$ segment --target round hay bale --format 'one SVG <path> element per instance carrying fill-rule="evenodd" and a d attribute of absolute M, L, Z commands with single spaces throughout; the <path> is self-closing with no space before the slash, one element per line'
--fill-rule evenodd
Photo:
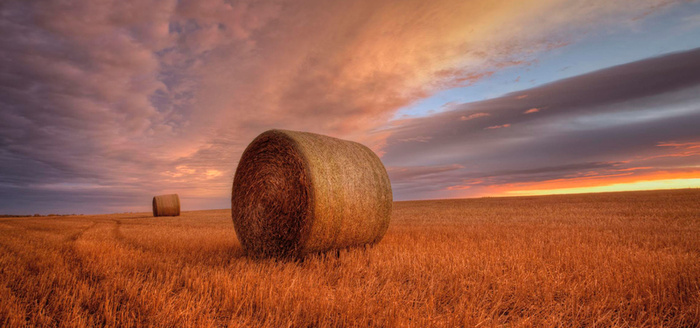
<path fill-rule="evenodd" d="M 389 225 L 393 199 L 389 177 L 380 159 L 368 148 L 358 143 L 311 133 L 280 130 L 270 130 L 259 135 L 245 150 L 238 165 L 233 182 L 232 193 L 232 217 L 236 234 L 247 254 L 256 257 L 300 257 L 309 253 L 376 243 L 383 237 Z"/>
<path fill-rule="evenodd" d="M 153 217 L 164 216 L 180 216 L 180 203 L 178 194 L 169 194 L 165 195 L 153 196 Z"/>

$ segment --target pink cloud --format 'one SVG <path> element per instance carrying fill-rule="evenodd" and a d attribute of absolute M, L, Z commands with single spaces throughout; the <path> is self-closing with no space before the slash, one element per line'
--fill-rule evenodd
<path fill-rule="evenodd" d="M 400 139 L 399 140 L 399 141 L 406 142 L 423 142 L 423 143 L 427 142 L 433 138 L 429 136 L 418 136 L 416 137 Z"/>
<path fill-rule="evenodd" d="M 449 186 L 445 189 L 450 191 L 461 190 L 465 190 L 470 188 L 473 186 L 465 185 L 452 185 L 454 186 Z"/>
<path fill-rule="evenodd" d="M 656 147 L 664 147 L 661 149 L 668 150 L 664 153 L 644 158 L 646 159 L 664 158 L 673 157 L 683 157 L 700 156 L 700 141 L 682 142 L 675 142 L 672 141 L 668 142 L 659 142 Z"/>
<path fill-rule="evenodd" d="M 506 128 L 511 126 L 511 124 L 504 124 L 502 125 L 498 125 L 490 126 L 483 129 L 497 129 Z"/>
<path fill-rule="evenodd" d="M 468 115 L 464 115 L 460 117 L 460 120 L 465 121 L 466 121 L 482 117 L 486 117 L 490 116 L 490 114 L 481 112 L 482 113 L 476 113 Z"/>

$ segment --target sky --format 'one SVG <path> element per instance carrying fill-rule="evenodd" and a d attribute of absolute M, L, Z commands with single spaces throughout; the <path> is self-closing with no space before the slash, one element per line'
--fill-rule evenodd
<path fill-rule="evenodd" d="M 492 0 L 378 1 L 227 1 L 221 0 L 107 1 L 41 1 L 5 0 L 0 7 L 0 214 L 149 212 L 153 194 L 179 193 L 184 210 L 229 208 L 233 175 L 242 152 L 258 133 L 274 128 L 314 132 L 363 143 L 379 154 L 390 175 L 395 200 L 506 196 L 700 187 L 700 2 L 656 0 L 585 1 L 563 0 L 504 1 Z"/>

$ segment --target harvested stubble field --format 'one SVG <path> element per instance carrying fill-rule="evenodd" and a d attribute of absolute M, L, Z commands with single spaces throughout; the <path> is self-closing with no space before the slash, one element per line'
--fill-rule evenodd
<path fill-rule="evenodd" d="M 700 189 L 627 193 L 405 202 L 395 203 L 391 225 L 384 239 L 374 247 L 312 256 L 301 262 L 249 259 L 243 256 L 232 226 L 229 210 L 185 212 L 178 218 L 152 218 L 149 213 L 62 217 L 0 219 L 0 326 L 270 326 L 566 326 L 640 326 L 697 327 L 700 323 Z"/>

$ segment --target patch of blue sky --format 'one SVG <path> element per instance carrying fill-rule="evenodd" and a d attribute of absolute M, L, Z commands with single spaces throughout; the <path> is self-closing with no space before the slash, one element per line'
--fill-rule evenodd
<path fill-rule="evenodd" d="M 394 119 L 426 116 L 452 109 L 453 104 L 467 103 L 489 99 L 571 77 L 602 69 L 668 53 L 688 50 L 700 47 L 700 2 L 691 2 L 679 5 L 660 13 L 614 28 L 589 34 L 569 45 L 542 53 L 535 62 L 528 65 L 504 68 L 496 72 L 491 76 L 478 81 L 470 86 L 454 88 L 440 91 L 401 109 L 395 114 Z"/>

